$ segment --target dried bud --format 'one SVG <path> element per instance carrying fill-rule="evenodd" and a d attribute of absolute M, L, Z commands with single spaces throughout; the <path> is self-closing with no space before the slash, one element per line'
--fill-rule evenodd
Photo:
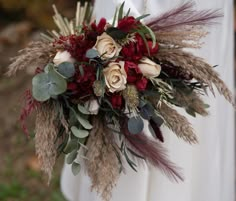
<path fill-rule="evenodd" d="M 104 87 L 106 86 L 101 82 L 103 81 L 96 80 L 93 85 L 94 94 L 99 97 L 100 95 L 101 97 L 104 93 L 105 91 Z"/>
<path fill-rule="evenodd" d="M 139 99 L 138 92 L 135 86 L 133 85 L 127 85 L 126 89 L 124 90 L 122 94 L 128 107 L 132 109 L 134 109 L 138 107 L 139 103 Z"/>

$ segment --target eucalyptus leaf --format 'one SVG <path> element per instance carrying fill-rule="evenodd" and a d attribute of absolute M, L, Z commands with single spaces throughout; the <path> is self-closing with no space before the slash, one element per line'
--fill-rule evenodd
<path fill-rule="evenodd" d="M 80 171 L 81 167 L 79 163 L 75 162 L 73 162 L 72 167 L 72 172 L 74 176 L 78 175 Z"/>
<path fill-rule="evenodd" d="M 37 100 L 42 102 L 47 100 L 51 97 L 57 96 L 57 95 L 61 94 L 66 91 L 67 87 L 67 83 L 65 79 L 64 79 L 53 70 L 50 70 L 49 73 L 40 73 L 34 76 L 32 80 L 32 89 L 33 97 Z"/>
<path fill-rule="evenodd" d="M 77 150 L 78 149 L 74 150 L 69 154 L 67 156 L 66 160 L 67 164 L 72 164 L 75 159 L 76 159 L 77 155 Z"/>
<path fill-rule="evenodd" d="M 98 57 L 99 55 L 98 51 L 94 49 L 89 49 L 88 51 L 87 49 L 86 56 L 86 57 L 91 59 L 94 58 Z"/>
<path fill-rule="evenodd" d="M 49 78 L 48 74 L 44 73 L 40 73 L 33 77 L 32 82 L 32 94 L 35 99 L 42 102 L 47 100 L 50 99 L 50 95 L 49 90 L 48 91 L 50 81 Z"/>
<path fill-rule="evenodd" d="M 128 129 L 131 134 L 137 134 L 141 132 L 142 132 L 143 128 L 144 128 L 144 124 L 143 120 L 139 117 L 133 117 L 129 119 L 128 122 Z"/>
<path fill-rule="evenodd" d="M 84 128 L 89 130 L 92 129 L 93 126 L 90 124 L 88 120 L 84 119 L 81 115 L 77 114 L 76 117 L 79 122 Z"/>
<path fill-rule="evenodd" d="M 89 115 L 90 113 L 85 107 L 79 104 L 78 105 L 78 110 L 83 114 L 85 114 Z"/>
<path fill-rule="evenodd" d="M 69 140 L 69 141 L 63 151 L 64 151 L 64 153 L 68 154 L 69 153 L 76 149 L 78 149 L 80 145 L 78 144 L 77 140 L 73 139 L 71 140 Z"/>
<path fill-rule="evenodd" d="M 74 136 L 75 136 L 79 138 L 86 138 L 89 134 L 90 133 L 86 130 L 78 129 L 77 127 L 73 126 L 72 125 L 71 130 L 72 132 Z"/>
<path fill-rule="evenodd" d="M 58 65 L 58 72 L 63 76 L 67 78 L 68 78 L 72 77 L 75 73 L 75 68 L 73 63 L 68 62 L 64 62 Z"/>
<path fill-rule="evenodd" d="M 49 73 L 50 70 L 54 68 L 54 64 L 50 63 L 46 65 L 44 69 L 45 74 L 46 73 Z"/>

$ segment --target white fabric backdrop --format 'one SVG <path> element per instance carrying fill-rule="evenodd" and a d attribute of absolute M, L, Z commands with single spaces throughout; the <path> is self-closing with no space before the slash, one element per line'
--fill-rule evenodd
<path fill-rule="evenodd" d="M 138 174 L 129 168 L 127 168 L 126 175 L 122 174 L 114 191 L 112 201 L 171 201 L 175 200 L 182 201 L 234 201 L 234 192 L 235 188 L 234 179 L 234 112 L 232 107 L 221 97 L 217 93 L 217 99 L 211 96 L 206 98 L 206 102 L 211 105 L 209 117 L 205 118 L 198 117 L 195 119 L 189 117 L 199 137 L 200 144 L 191 146 L 180 140 L 175 135 L 165 128 L 162 128 L 165 136 L 165 145 L 169 151 L 170 159 L 183 168 L 185 179 L 183 183 L 176 184 L 170 181 L 157 170 L 151 169 L 145 166 L 140 168 Z M 234 88 L 233 79 L 234 72 L 233 67 L 233 0 L 196 0 L 197 6 L 200 9 L 208 8 L 212 9 L 217 8 L 221 8 L 225 16 L 221 24 L 210 28 L 211 34 L 207 37 L 205 46 L 195 53 L 205 58 L 213 65 L 219 65 L 216 70 L 220 73 L 221 77 L 233 92 Z M 61 190 L 69 201 L 101 201 L 95 192 L 90 192 L 90 181 L 83 171 L 76 177 L 72 175 L 70 166 L 65 165 L 61 177 Z M 95 12 L 97 19 L 104 17 L 108 19 L 112 17 L 116 6 L 124 0 L 96 0 Z M 154 15 L 158 15 L 183 1 L 179 0 L 147 0 L 147 13 Z M 144 5 L 142 0 L 126 0 L 126 5 L 125 9 L 131 8 L 134 15 L 143 14 Z"/>

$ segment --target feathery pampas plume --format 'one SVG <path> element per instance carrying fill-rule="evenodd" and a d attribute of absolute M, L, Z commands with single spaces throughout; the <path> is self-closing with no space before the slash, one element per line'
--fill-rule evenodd
<path fill-rule="evenodd" d="M 116 183 L 119 176 L 119 163 L 118 159 L 114 150 L 113 143 L 112 135 L 108 129 L 104 126 L 102 121 L 99 120 L 99 118 L 93 118 L 93 128 L 91 132 L 90 131 L 90 136 L 87 143 L 88 150 L 86 154 L 87 159 L 85 162 L 87 172 L 92 181 L 92 189 L 94 189 L 100 194 L 104 201 L 109 201 L 111 197 L 112 190 Z"/>
<path fill-rule="evenodd" d="M 35 143 L 36 153 L 39 159 L 40 164 L 43 171 L 48 174 L 48 181 L 49 183 L 52 175 L 52 171 L 56 160 L 57 154 L 57 146 L 55 143 L 57 136 L 58 131 L 57 122 L 57 115 L 55 107 L 56 106 L 52 103 L 45 103 L 38 107 L 38 108 L 36 116 L 35 139 Z"/>
<path fill-rule="evenodd" d="M 181 115 L 175 110 L 167 105 L 166 103 L 162 102 L 161 104 L 157 105 L 156 104 L 156 108 L 160 114 L 161 114 L 164 119 L 167 126 L 179 137 L 190 143 L 190 144 L 198 142 L 197 137 L 195 134 L 191 125 L 188 121 L 187 118 Z"/>
<path fill-rule="evenodd" d="M 151 28 L 153 31 L 166 30 L 174 29 L 178 28 L 182 26 L 193 26 L 199 25 L 203 26 L 207 25 L 214 24 L 216 19 L 221 17 L 223 16 L 220 12 L 219 10 L 204 10 L 198 11 L 194 9 L 195 3 L 192 1 L 188 2 L 186 2 L 176 8 L 171 10 L 156 18 L 155 18 L 148 23 L 147 22 L 147 26 Z"/>
<path fill-rule="evenodd" d="M 181 173 L 179 173 L 178 169 L 175 164 L 168 160 L 168 157 L 167 152 L 164 147 L 160 146 L 162 145 L 156 141 L 150 139 L 145 135 L 142 133 L 136 134 L 138 135 L 133 135 L 129 132 L 127 124 L 127 119 L 126 119 L 123 124 L 121 128 L 122 133 L 124 134 L 125 138 L 130 146 L 134 150 L 141 156 L 145 159 L 145 161 L 160 169 L 163 172 L 171 179 L 175 180 L 177 183 L 179 180 L 183 180 Z"/>
<path fill-rule="evenodd" d="M 188 109 L 189 108 L 193 110 L 197 113 L 203 116 L 207 116 L 208 114 L 208 112 L 206 110 L 206 106 L 202 99 L 200 97 L 197 93 L 193 91 L 189 93 L 185 93 L 180 90 L 175 90 L 174 94 L 175 100 L 178 104 L 179 105 L 184 108 Z"/>
<path fill-rule="evenodd" d="M 51 61 L 51 56 L 55 55 L 56 51 L 56 47 L 55 47 L 51 44 L 47 42 L 39 41 L 35 42 L 31 42 L 25 49 L 19 51 L 19 55 L 13 58 L 12 57 L 12 62 L 8 68 L 8 72 L 6 73 L 9 77 L 15 75 L 18 70 L 23 70 L 29 67 L 31 68 L 35 68 L 36 69 L 38 67 L 42 68 Z"/>
<path fill-rule="evenodd" d="M 235 105 L 233 96 L 231 92 L 225 84 L 220 78 L 217 72 L 213 70 L 213 67 L 207 63 L 201 58 L 197 57 L 192 54 L 179 49 L 171 49 L 167 50 L 163 49 L 160 49 L 160 50 L 156 56 L 156 58 L 160 61 L 164 62 L 168 62 L 177 67 L 182 69 L 186 72 L 189 72 L 194 78 L 202 83 L 203 83 L 207 84 L 212 93 L 214 94 L 213 86 L 212 85 L 214 84 L 220 94 L 224 96 L 226 100 L 230 102 L 234 107 Z"/>

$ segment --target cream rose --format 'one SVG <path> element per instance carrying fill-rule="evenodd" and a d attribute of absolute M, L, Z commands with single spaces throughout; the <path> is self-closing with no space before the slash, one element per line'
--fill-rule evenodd
<path fill-rule="evenodd" d="M 121 46 L 115 42 L 113 38 L 104 32 L 102 35 L 97 37 L 97 40 L 95 46 L 94 44 L 94 49 L 96 49 L 103 60 L 112 58 L 119 55 L 119 53 L 121 50 Z"/>
<path fill-rule="evenodd" d="M 57 53 L 54 58 L 53 61 L 54 64 L 58 65 L 64 62 L 68 62 L 73 63 L 75 62 L 75 60 L 68 51 L 61 51 L 57 52 Z"/>
<path fill-rule="evenodd" d="M 121 91 L 125 89 L 126 87 L 127 79 L 127 75 L 124 69 L 124 62 L 122 61 L 118 62 L 120 63 L 115 62 L 111 62 L 103 71 L 103 73 L 105 77 L 105 81 L 106 85 L 109 90 L 109 91 L 113 93 L 117 91 Z"/>
<path fill-rule="evenodd" d="M 140 64 L 139 62 L 138 66 L 143 75 L 148 78 L 156 77 L 160 75 L 161 70 L 161 66 L 152 61 L 146 57 L 144 57 L 140 60 Z"/>

